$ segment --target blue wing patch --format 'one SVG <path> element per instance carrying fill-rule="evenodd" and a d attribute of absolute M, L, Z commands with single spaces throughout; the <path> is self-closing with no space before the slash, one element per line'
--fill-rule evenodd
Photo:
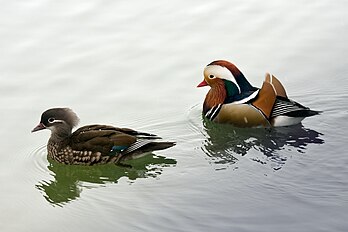
<path fill-rule="evenodd" d="M 129 147 L 127 146 L 121 146 L 123 145 L 117 146 L 116 145 L 112 147 L 110 151 L 110 155 L 115 155 L 120 153 Z"/>

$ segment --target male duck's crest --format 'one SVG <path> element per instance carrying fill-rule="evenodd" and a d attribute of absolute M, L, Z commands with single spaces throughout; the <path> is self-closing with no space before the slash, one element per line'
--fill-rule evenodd
<path fill-rule="evenodd" d="M 206 117 L 211 120 L 222 123 L 230 123 L 240 127 L 277 126 L 285 126 L 299 123 L 305 117 L 311 116 L 319 113 L 301 105 L 287 98 L 286 91 L 278 79 L 274 75 L 267 74 L 265 80 L 261 89 L 252 86 L 238 68 L 233 64 L 227 61 L 221 60 L 217 60 L 207 65 L 204 70 L 204 79 L 197 87 L 209 86 L 211 87 L 205 99 L 203 106 L 203 112 Z"/>
<path fill-rule="evenodd" d="M 175 143 L 159 141 L 160 137 L 152 134 L 137 131 L 125 128 L 121 128 L 105 125 L 88 125 L 80 128 L 72 133 L 72 128 L 78 124 L 79 119 L 75 113 L 70 109 L 66 108 L 53 108 L 42 113 L 40 123 L 31 131 L 34 132 L 45 129 L 51 130 L 51 136 L 47 145 L 48 157 L 61 163 L 70 164 L 77 164 L 90 165 L 100 163 L 115 163 L 117 164 L 121 161 L 141 155 L 144 153 L 165 149 L 175 145 Z"/>

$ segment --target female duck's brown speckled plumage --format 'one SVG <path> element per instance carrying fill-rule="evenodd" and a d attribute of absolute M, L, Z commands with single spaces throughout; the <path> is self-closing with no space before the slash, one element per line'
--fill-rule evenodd
<path fill-rule="evenodd" d="M 70 164 L 77 164 L 88 165 L 110 163 L 118 163 L 121 161 L 132 158 L 135 156 L 152 151 L 166 149 L 176 144 L 172 142 L 161 142 L 156 140 L 161 139 L 157 136 L 152 134 L 141 132 L 126 128 L 121 128 L 105 125 L 88 125 L 80 128 L 72 133 L 72 129 L 78 124 L 79 120 L 77 116 L 71 109 L 65 108 L 54 108 L 46 111 L 42 114 L 40 123 L 31 131 L 33 132 L 44 129 L 51 129 L 51 136 L 47 145 L 48 157 L 61 163 Z"/>

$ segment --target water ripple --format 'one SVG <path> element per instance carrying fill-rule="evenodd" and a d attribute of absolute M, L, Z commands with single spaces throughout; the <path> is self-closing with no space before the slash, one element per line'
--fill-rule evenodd
<path fill-rule="evenodd" d="M 30 167 L 30 171 L 28 171 L 28 175 L 29 174 L 34 178 L 38 178 L 47 177 L 47 174 L 49 170 L 47 168 L 48 163 L 47 160 L 47 156 L 46 145 L 43 145 L 37 148 L 32 151 L 25 157 L 27 162 L 31 162 L 32 163 L 27 166 Z"/>

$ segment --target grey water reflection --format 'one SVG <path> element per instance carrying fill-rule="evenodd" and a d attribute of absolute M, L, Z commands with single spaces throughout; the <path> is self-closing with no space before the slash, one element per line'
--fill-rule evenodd
<path fill-rule="evenodd" d="M 301 154 L 305 153 L 308 145 L 311 144 L 324 144 L 323 134 L 317 131 L 307 128 L 300 124 L 294 126 L 268 129 L 263 128 L 253 129 L 236 128 L 229 125 L 223 125 L 210 122 L 211 121 L 203 121 L 206 138 L 202 148 L 206 155 L 211 159 L 213 163 L 222 165 L 227 164 L 236 164 L 238 161 L 238 157 L 249 155 L 251 160 L 264 164 L 269 164 L 275 170 L 279 170 L 285 163 L 288 158 L 286 151 L 295 151 Z M 260 156 L 248 153 L 252 148 L 262 154 L 262 156 Z"/>
<path fill-rule="evenodd" d="M 89 166 L 67 165 L 61 164 L 49 159 L 49 164 L 47 167 L 52 173 L 53 179 L 40 181 L 36 186 L 42 193 L 45 199 L 54 206 L 63 206 L 68 203 L 79 198 L 82 191 L 87 188 L 102 186 L 109 183 L 117 183 L 120 178 L 127 177 L 130 183 L 134 182 L 137 178 L 155 178 L 162 174 L 164 167 L 175 166 L 177 162 L 175 159 L 168 158 L 151 154 L 150 154 L 135 160 L 127 161 L 127 164 L 131 165 L 131 167 L 119 166 L 112 164 Z"/>

